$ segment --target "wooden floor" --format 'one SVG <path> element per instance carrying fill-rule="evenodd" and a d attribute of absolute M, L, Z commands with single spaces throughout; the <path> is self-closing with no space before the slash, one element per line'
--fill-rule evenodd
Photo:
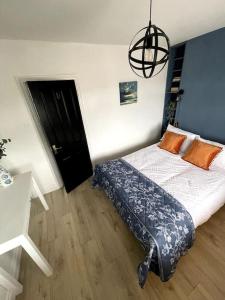
<path fill-rule="evenodd" d="M 137 281 L 136 269 L 138 264 L 144 257 L 144 253 L 140 246 L 124 224 L 108 199 L 102 191 L 92 189 L 88 181 L 68 195 L 61 190 L 48 194 L 46 198 L 51 210 L 44 212 L 38 201 L 34 200 L 32 206 L 29 232 L 34 241 L 49 261 L 54 269 L 54 276 L 47 278 L 23 251 L 21 266 L 20 279 L 24 286 L 24 293 L 18 296 L 16 300 L 36 300 L 40 299 L 63 300 L 78 300 L 82 299 L 89 300 L 123 300 L 130 299 L 135 300 L 150 299 L 154 300 L 199 299 L 225 299 L 225 206 L 205 224 L 198 229 L 196 241 L 193 247 L 185 257 L 181 258 L 174 276 L 168 283 L 162 283 L 158 277 L 151 273 L 144 289 L 140 288 Z"/>

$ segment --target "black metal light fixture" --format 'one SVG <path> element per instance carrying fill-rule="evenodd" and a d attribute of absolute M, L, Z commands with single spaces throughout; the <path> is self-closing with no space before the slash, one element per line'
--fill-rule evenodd
<path fill-rule="evenodd" d="M 170 46 L 169 39 L 162 29 L 152 24 L 151 20 L 152 0 L 150 0 L 150 18 L 149 25 L 141 29 L 134 37 L 130 44 L 128 53 L 129 63 L 132 69 L 135 74 L 141 77 L 148 78 L 155 76 L 160 73 L 165 66 L 168 60 L 169 54 L 169 48 Z"/>

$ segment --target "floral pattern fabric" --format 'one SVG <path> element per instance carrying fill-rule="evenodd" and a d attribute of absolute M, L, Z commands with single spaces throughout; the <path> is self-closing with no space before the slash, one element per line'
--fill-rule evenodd
<path fill-rule="evenodd" d="M 194 240 L 195 232 L 194 224 L 190 215 L 180 202 L 175 199 L 159 186 L 122 159 L 110 160 L 96 166 L 93 179 L 93 185 L 103 188 L 108 196 L 112 201 L 122 218 L 127 224 L 138 240 L 139 240 L 146 251 L 146 256 L 139 266 L 138 269 L 139 285 L 143 287 L 147 278 L 148 272 L 152 270 L 159 275 L 162 281 L 167 281 L 175 271 L 178 260 L 192 245 Z"/>

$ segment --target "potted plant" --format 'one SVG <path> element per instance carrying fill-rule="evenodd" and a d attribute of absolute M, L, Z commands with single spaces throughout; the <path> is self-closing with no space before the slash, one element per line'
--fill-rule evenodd
<path fill-rule="evenodd" d="M 13 179 L 9 172 L 4 168 L 0 165 L 0 186 L 1 186 L 5 187 L 13 183 Z M 2 157 L 6 156 L 6 144 L 12 141 L 10 140 L 12 139 L 1 139 L 0 142 L 0 159 L 1 161 Z"/>

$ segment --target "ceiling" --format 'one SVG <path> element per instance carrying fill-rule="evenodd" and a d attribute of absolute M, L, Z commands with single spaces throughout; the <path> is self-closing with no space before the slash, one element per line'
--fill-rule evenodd
<path fill-rule="evenodd" d="M 11 39 L 41 40 L 46 41 L 91 43 L 112 44 L 127 45 L 135 33 L 141 28 L 147 25 L 149 17 L 149 0 L 0 0 L 0 38 Z M 154 23 L 165 31 L 171 40 L 171 45 L 202 34 L 225 26 L 225 0 L 153 0 L 153 12 L 152 19 Z"/>

